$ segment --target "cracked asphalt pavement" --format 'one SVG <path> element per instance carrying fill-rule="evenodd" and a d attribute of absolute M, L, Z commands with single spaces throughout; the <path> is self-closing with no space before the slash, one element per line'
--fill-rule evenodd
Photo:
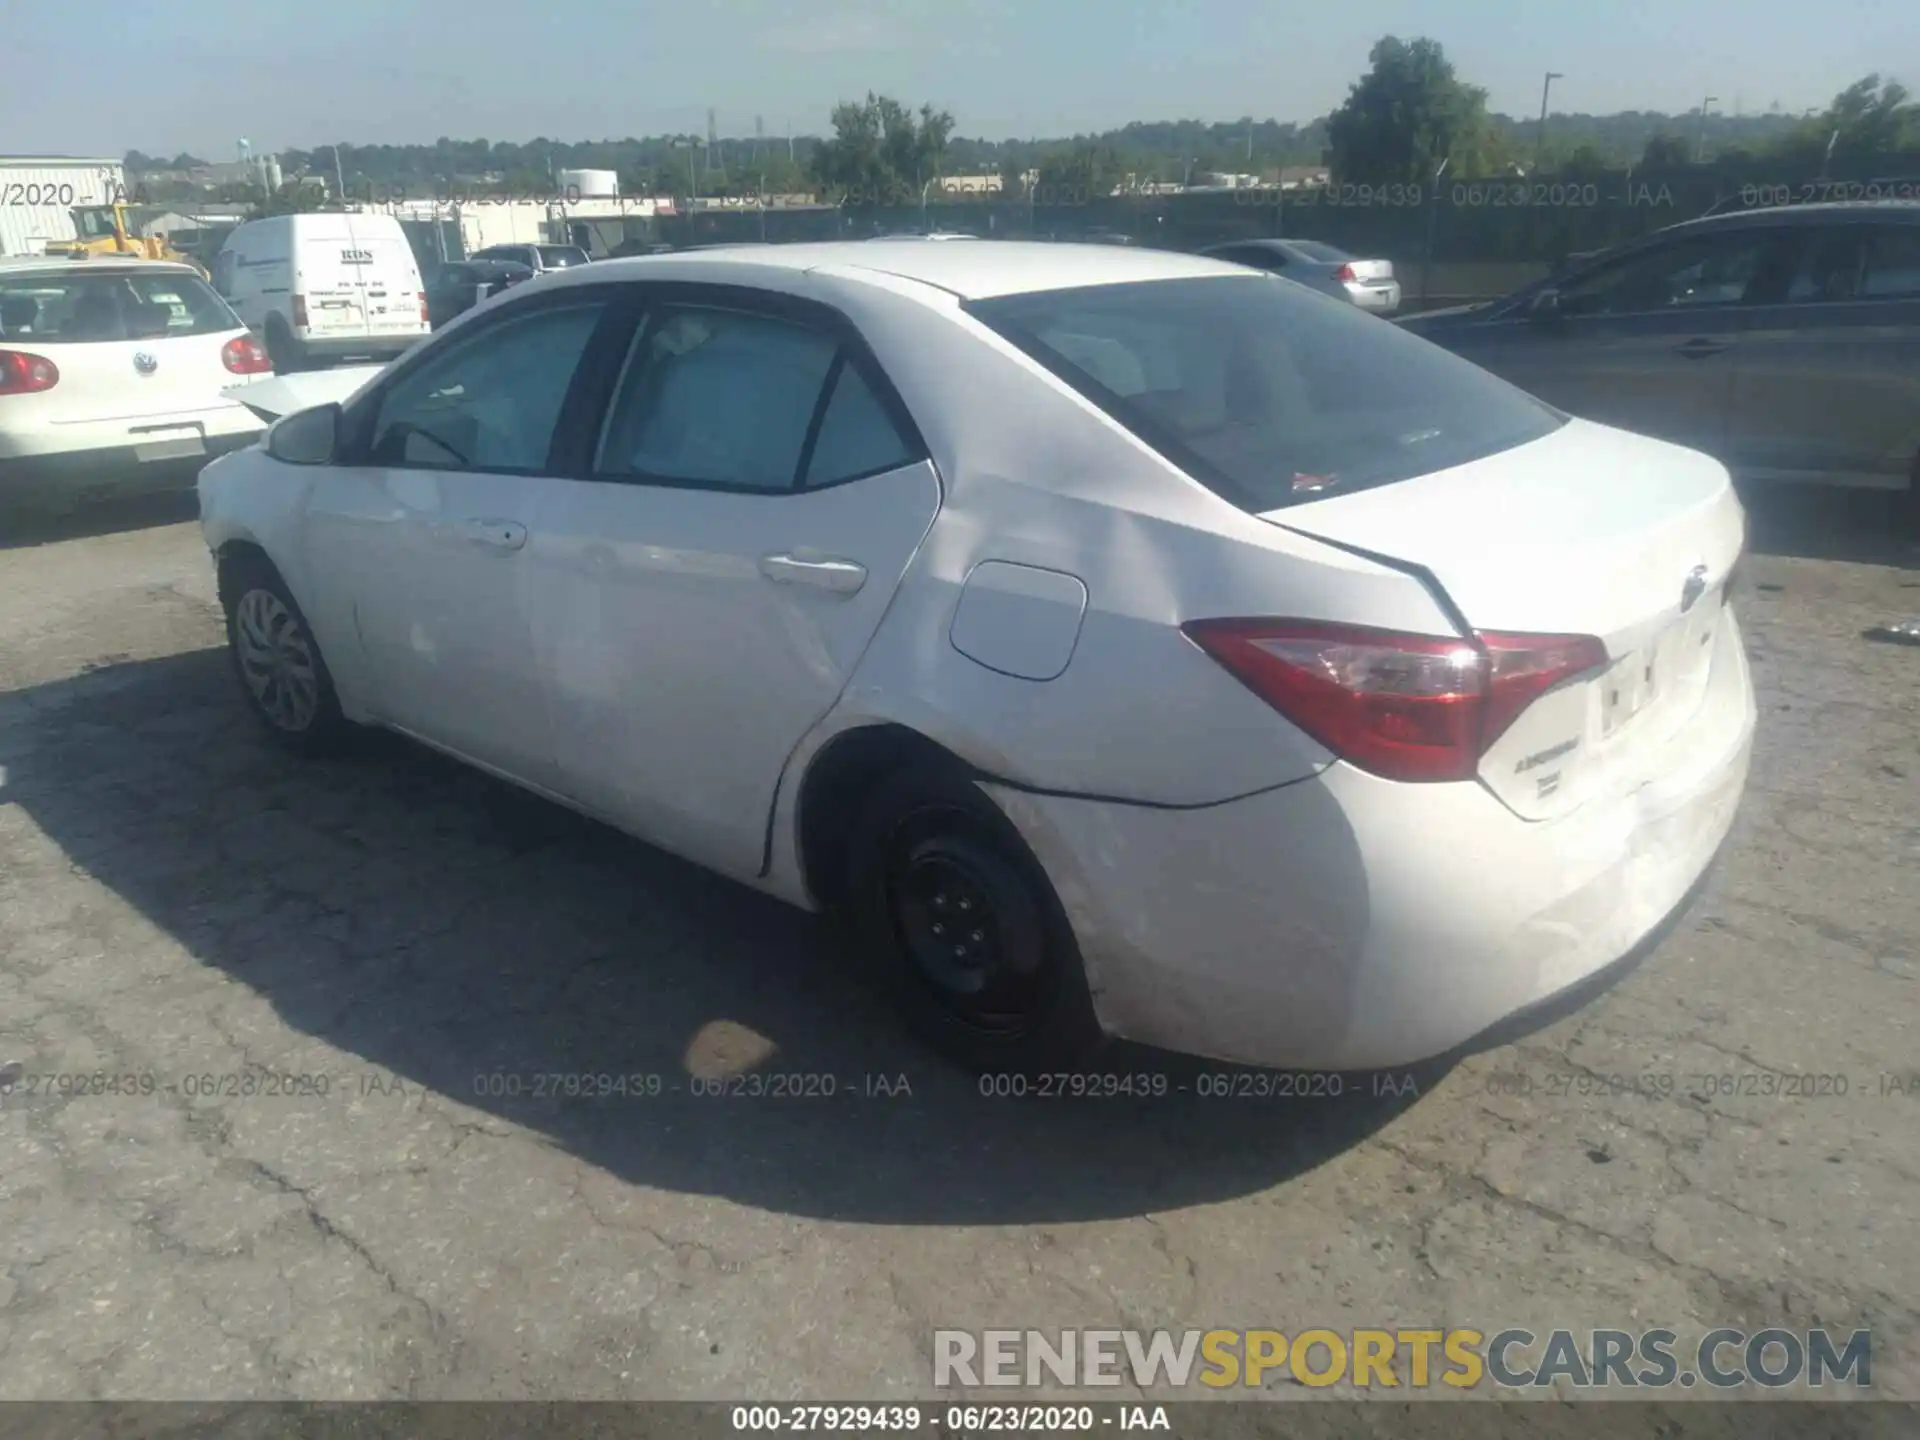
<path fill-rule="evenodd" d="M 1760 550 L 1745 616 L 1763 711 L 1753 780 L 1733 842 L 1704 896 L 1640 967 L 1583 1009 L 1513 1043 L 1420 1076 L 1416 1095 L 1351 1084 L 1340 1099 L 994 1100 L 917 1049 L 844 972 L 820 923 L 393 739 L 318 765 L 283 758 L 254 731 L 227 669 L 208 562 L 188 505 L 125 506 L 64 530 L 0 531 L 0 1058 L 14 1082 L 0 1105 L 0 1398 L 898 1398 L 929 1395 L 935 1327 L 1374 1326 L 1871 1327 L 1877 1393 L 1920 1399 L 1920 652 L 1863 640 L 1868 627 L 1920 615 L 1920 560 L 1892 541 L 1888 498 L 1807 494 L 1755 511 Z M 713 1076 L 794 1075 L 816 1093 L 774 1098 L 693 1093 Z M 1208 1069 L 1135 1054 L 1124 1066 L 1192 1077 Z"/>

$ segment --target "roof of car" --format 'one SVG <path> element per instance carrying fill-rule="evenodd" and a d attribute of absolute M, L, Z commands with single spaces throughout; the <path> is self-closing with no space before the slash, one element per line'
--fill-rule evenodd
<path fill-rule="evenodd" d="M 94 256 L 78 259 L 63 255 L 0 256 L 0 273 L 9 275 L 37 271 L 48 273 L 85 273 L 110 270 L 116 271 L 133 270 L 172 273 L 198 274 L 194 267 L 183 262 L 155 260 L 131 255 Z"/>
<path fill-rule="evenodd" d="M 1743 223 L 1843 223 L 1883 221 L 1890 216 L 1902 222 L 1920 222 L 1920 200 L 1892 199 L 1870 199 L 1846 201 L 1825 201 L 1727 210 L 1679 222 L 1667 228 L 1737 226 Z"/>
<path fill-rule="evenodd" d="M 775 269 L 804 272 L 827 268 L 867 271 L 920 282 L 968 299 L 1107 284 L 1243 273 L 1238 267 L 1196 256 L 1145 248 L 1007 241 L 966 244 L 927 244 L 919 240 L 874 239 L 855 241 L 740 246 L 705 250 L 701 253 L 613 258 L 591 266 L 594 280 L 670 278 L 680 269 L 710 277 L 715 264 L 738 265 L 745 271 Z"/>

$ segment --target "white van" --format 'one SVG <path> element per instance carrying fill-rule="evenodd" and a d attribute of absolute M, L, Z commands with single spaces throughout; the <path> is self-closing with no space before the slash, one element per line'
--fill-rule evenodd
<path fill-rule="evenodd" d="M 212 274 L 214 287 L 263 341 L 277 373 L 284 374 L 344 360 L 388 362 L 430 332 L 425 290 L 415 256 L 398 220 L 388 215 L 330 212 L 275 216 L 243 224 L 232 232 L 216 259 Z"/>

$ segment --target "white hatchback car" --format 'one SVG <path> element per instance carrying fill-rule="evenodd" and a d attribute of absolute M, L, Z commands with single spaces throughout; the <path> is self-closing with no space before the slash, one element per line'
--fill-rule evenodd
<path fill-rule="evenodd" d="M 100 491 L 131 488 L 189 487 L 206 458 L 255 442 L 264 428 L 257 416 L 221 392 L 270 372 L 268 358 L 240 320 L 189 265 L 115 258 L 20 257 L 0 260 L 0 505 L 10 500 L 63 507 Z"/>
<path fill-rule="evenodd" d="M 1337 301 L 1238 267 L 1164 252 L 1092 246 L 857 242 L 616 260 L 552 276 L 464 316 L 346 401 L 281 418 L 262 447 L 210 464 L 199 485 L 244 692 L 271 732 L 298 749 L 328 745 L 356 722 L 388 726 L 794 903 L 843 913 L 865 963 L 925 1036 L 984 1070 L 1070 1065 L 1109 1033 L 1234 1061 L 1328 1068 L 1392 1065 L 1446 1052 L 1627 956 L 1685 902 L 1729 830 L 1747 773 L 1756 707 L 1730 591 L 1745 520 L 1722 466 L 1700 454 L 1566 417 L 1465 362 Z"/>

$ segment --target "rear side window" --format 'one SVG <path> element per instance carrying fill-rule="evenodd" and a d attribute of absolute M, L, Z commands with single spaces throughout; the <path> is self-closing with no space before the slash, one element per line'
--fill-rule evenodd
<path fill-rule="evenodd" d="M 860 365 L 843 361 L 836 368 L 831 395 L 822 415 L 804 482 L 807 488 L 818 488 L 903 467 L 915 461 L 915 451 L 873 389 Z"/>
<path fill-rule="evenodd" d="M 1860 292 L 1861 298 L 1920 298 L 1920 226 L 1909 225 L 1874 229 L 1869 240 Z"/>
<path fill-rule="evenodd" d="M 1220 276 L 1026 294 L 970 303 L 966 308 L 1206 486 L 1249 511 L 1262 512 L 1332 494 L 1388 484 L 1488 456 L 1541 438 L 1565 424 L 1565 416 L 1464 360 L 1346 303 L 1269 276 Z"/>
<path fill-rule="evenodd" d="M 1292 248 L 1309 260 L 1325 263 L 1343 263 L 1352 258 L 1346 253 L 1332 246 L 1319 242 L 1307 240 L 1294 240 L 1288 242 Z"/>
<path fill-rule="evenodd" d="M 87 273 L 10 274 L 0 278 L 0 325 L 11 338 L 30 336 L 51 343 L 110 343 L 221 333 L 244 328 L 227 304 L 196 276 L 185 272 L 132 274 L 91 271 Z"/>
<path fill-rule="evenodd" d="M 571 246 L 540 246 L 539 251 L 540 259 L 546 268 L 565 268 L 588 264 L 591 259 L 583 249 Z"/>
<path fill-rule="evenodd" d="M 1784 298 L 1790 303 L 1815 303 L 1875 299 L 1920 298 L 1920 226 L 1865 226 L 1856 224 L 1826 228 L 1810 233 L 1800 246 Z"/>
<path fill-rule="evenodd" d="M 787 492 L 795 486 L 813 417 L 836 357 L 837 341 L 819 330 L 762 315 L 702 307 L 671 307 L 658 312 L 637 338 L 609 414 L 595 468 L 598 473 L 725 489 Z"/>

